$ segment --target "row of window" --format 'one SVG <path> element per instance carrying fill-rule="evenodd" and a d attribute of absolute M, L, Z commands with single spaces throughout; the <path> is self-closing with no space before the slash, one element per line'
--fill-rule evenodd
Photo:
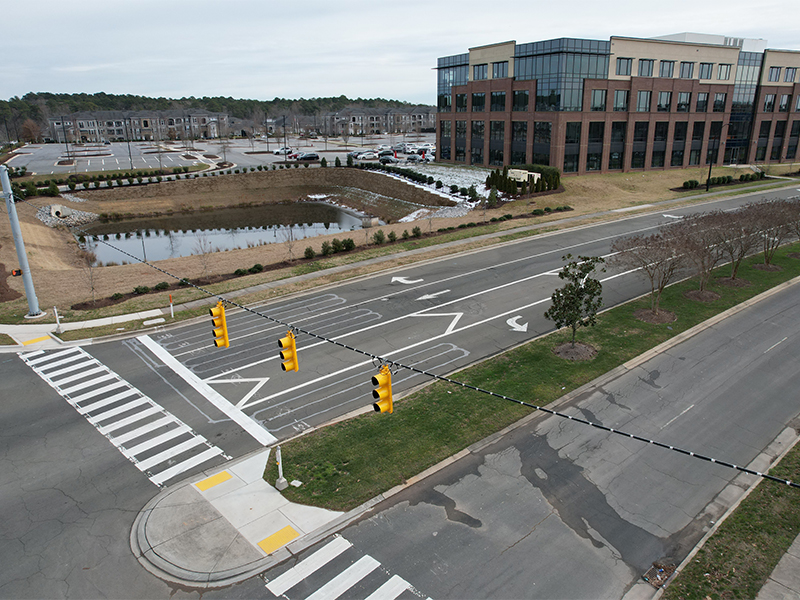
<path fill-rule="evenodd" d="M 581 144 L 582 122 L 566 122 L 564 144 Z M 606 122 L 589 122 L 588 127 L 588 144 L 604 143 Z M 552 125 L 546 122 L 536 122 L 534 126 L 534 143 L 550 143 Z M 511 123 L 511 142 L 527 142 L 528 122 L 515 121 Z M 624 143 L 627 129 L 627 121 L 611 122 L 610 143 Z M 633 142 L 648 142 L 650 122 L 634 122 Z M 489 121 L 489 140 L 505 140 L 505 121 Z M 672 142 L 685 142 L 688 138 L 689 122 L 675 122 L 673 130 Z M 669 122 L 655 122 L 652 142 L 668 141 Z M 470 121 L 471 136 L 473 140 L 484 139 L 486 130 L 485 120 Z M 706 123 L 702 121 L 693 122 L 691 137 L 691 141 L 702 141 L 706 134 Z M 721 137 L 723 125 L 722 121 L 710 122 L 708 130 L 708 140 L 717 140 Z M 467 138 L 467 121 L 457 120 L 455 124 L 455 139 Z M 772 131 L 772 121 L 762 121 L 759 131 L 759 139 L 769 138 Z M 774 139 L 784 138 L 788 121 L 775 121 Z M 451 121 L 442 121 L 441 126 L 441 138 L 451 138 Z M 794 120 L 789 136 L 795 138 L 800 137 L 800 120 Z M 448 145 L 443 142 L 442 147 Z"/>
<path fill-rule="evenodd" d="M 655 59 L 638 59 L 638 77 L 654 77 Z M 616 58 L 616 74 L 620 76 L 631 76 L 634 58 Z M 668 60 L 660 60 L 658 72 L 660 78 L 674 78 L 676 61 Z M 683 79 L 694 79 L 695 62 L 683 61 L 678 64 L 678 78 Z M 711 80 L 715 63 L 700 62 L 698 72 L 698 80 Z M 732 64 L 718 64 L 717 69 L 717 79 L 723 81 L 730 80 Z"/>
<path fill-rule="evenodd" d="M 786 67 L 784 71 L 784 67 L 777 66 L 769 67 L 768 76 L 768 80 L 771 82 L 779 82 L 781 79 L 781 72 L 784 72 L 784 76 L 783 81 L 791 83 L 795 81 L 797 74 L 797 68 L 793 67 Z"/>
<path fill-rule="evenodd" d="M 492 62 L 492 79 L 507 78 L 508 76 L 508 61 Z M 473 66 L 473 80 L 483 80 L 487 79 L 488 71 L 488 64 L 478 64 Z"/>

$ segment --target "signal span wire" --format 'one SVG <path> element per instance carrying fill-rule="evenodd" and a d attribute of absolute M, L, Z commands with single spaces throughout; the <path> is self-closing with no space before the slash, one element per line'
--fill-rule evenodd
<path fill-rule="evenodd" d="M 613 428 L 581 418 L 550 409 L 462 382 L 395 361 L 386 360 L 379 356 L 358 348 L 336 341 L 247 307 L 208 290 L 123 250 L 114 246 L 105 240 L 97 240 L 113 249 L 163 274 L 189 285 L 202 293 L 294 331 L 365 356 L 381 364 L 385 364 L 395 369 L 405 369 L 436 380 L 442 381 L 523 406 L 554 416 L 620 436 L 635 440 L 693 458 L 718 465 L 795 488 L 800 488 L 800 484 L 778 477 L 661 442 Z M 85 235 L 89 235 L 83 230 L 76 226 L 74 229 Z M 35 206 L 23 198 L 22 202 Z"/>

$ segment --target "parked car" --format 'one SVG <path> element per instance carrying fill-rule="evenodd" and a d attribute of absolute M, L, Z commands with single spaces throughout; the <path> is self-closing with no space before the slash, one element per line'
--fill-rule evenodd
<path fill-rule="evenodd" d="M 408 162 L 412 162 L 416 163 L 417 162 L 421 162 L 423 159 L 421 155 L 415 154 L 409 154 L 406 158 L 407 163 Z"/>
<path fill-rule="evenodd" d="M 384 165 L 392 164 L 396 164 L 400 162 L 400 160 L 391 155 L 380 157 L 379 162 Z"/>
<path fill-rule="evenodd" d="M 416 152 L 419 148 L 419 146 L 415 144 L 406 144 L 405 148 L 405 152 L 409 154 L 411 154 L 416 153 Z"/>
<path fill-rule="evenodd" d="M 368 152 L 363 152 L 359 154 L 357 158 L 360 160 L 374 160 L 378 158 L 378 156 L 375 152 L 371 151 L 366 151 Z"/>
<path fill-rule="evenodd" d="M 312 152 L 308 152 L 304 153 L 297 157 L 297 161 L 316 161 L 320 160 L 319 154 Z"/>
<path fill-rule="evenodd" d="M 298 151 L 295 151 L 287 155 L 288 160 L 297 160 L 298 158 L 302 153 Z"/>
<path fill-rule="evenodd" d="M 274 151 L 274 155 L 288 155 L 292 153 L 293 152 L 292 148 L 288 147 L 282 147 Z"/>
<path fill-rule="evenodd" d="M 363 150 L 356 150 L 347 153 L 347 156 L 352 158 L 354 159 L 358 158 L 359 155 L 363 153 Z"/>
<path fill-rule="evenodd" d="M 394 150 L 388 149 L 383 149 L 377 153 L 378 157 L 390 156 L 394 156 Z"/>
<path fill-rule="evenodd" d="M 379 152 L 385 150 L 390 150 L 392 149 L 390 145 L 384 144 L 382 144 L 378 146 L 376 150 Z"/>

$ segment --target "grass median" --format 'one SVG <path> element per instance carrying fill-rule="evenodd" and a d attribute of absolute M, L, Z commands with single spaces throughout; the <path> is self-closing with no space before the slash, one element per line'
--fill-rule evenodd
<path fill-rule="evenodd" d="M 525 416 L 531 409 L 451 384 L 438 381 L 395 403 L 394 414 L 367 414 L 329 426 L 282 444 L 284 474 L 287 479 L 301 481 L 303 486 L 287 488 L 283 493 L 290 501 L 338 510 L 349 510 L 418 474 L 429 467 Z M 634 319 L 635 309 L 649 308 L 649 296 L 602 313 L 595 328 L 580 331 L 579 340 L 594 346 L 599 352 L 592 361 L 571 362 L 558 358 L 551 349 L 570 338 L 569 331 L 558 331 L 454 374 L 453 379 L 534 404 L 543 406 L 676 335 L 764 291 L 800 275 L 800 261 L 788 255 L 800 249 L 799 244 L 780 249 L 773 262 L 782 270 L 766 271 L 753 267 L 762 262 L 761 255 L 747 259 L 738 276 L 750 282 L 748 287 L 730 287 L 713 280 L 708 288 L 721 296 L 713 302 L 701 303 L 687 299 L 685 293 L 698 287 L 693 279 L 668 287 L 662 297 L 661 308 L 676 313 L 676 321 L 665 324 L 650 324 Z M 265 479 L 272 482 L 278 477 L 273 455 L 266 468 Z M 715 278 L 728 277 L 730 267 L 724 266 L 715 272 Z"/>

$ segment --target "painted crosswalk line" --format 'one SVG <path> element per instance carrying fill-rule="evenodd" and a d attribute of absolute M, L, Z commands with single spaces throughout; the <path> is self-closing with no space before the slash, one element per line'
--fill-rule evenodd
<path fill-rule="evenodd" d="M 75 347 L 53 352 L 37 351 L 18 355 L 37 374 L 55 390 L 155 484 L 161 486 L 189 470 L 219 457 L 230 459 L 220 448 L 212 444 L 201 435 L 79 347 Z"/>

